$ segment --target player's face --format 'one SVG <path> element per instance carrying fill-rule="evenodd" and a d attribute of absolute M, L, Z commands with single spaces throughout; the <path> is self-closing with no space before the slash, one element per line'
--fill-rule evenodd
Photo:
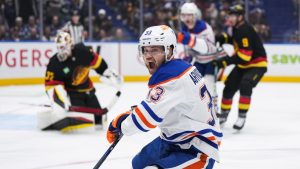
<path fill-rule="evenodd" d="M 180 17 L 181 17 L 181 21 L 190 29 L 193 29 L 195 24 L 195 19 L 194 14 L 181 14 Z"/>
<path fill-rule="evenodd" d="M 239 16 L 234 14 L 230 14 L 229 16 L 228 14 L 227 21 L 228 26 L 236 26 L 239 20 Z"/>
<path fill-rule="evenodd" d="M 147 47 L 143 47 L 143 56 L 142 54 L 146 67 L 147 67 L 150 74 L 152 75 L 160 66 L 162 64 L 165 62 L 165 54 L 162 46 L 145 46 Z"/>

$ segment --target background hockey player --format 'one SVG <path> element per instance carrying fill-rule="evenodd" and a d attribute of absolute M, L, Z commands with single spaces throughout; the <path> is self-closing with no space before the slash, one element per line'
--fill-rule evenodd
<path fill-rule="evenodd" d="M 183 22 L 181 30 L 178 34 L 178 42 L 185 45 L 185 53 L 186 51 L 190 62 L 196 67 L 205 79 L 207 87 L 209 91 L 212 95 L 214 102 L 214 106 L 217 110 L 217 101 L 218 103 L 216 87 L 215 67 L 212 63 L 213 60 L 216 59 L 217 49 L 215 45 L 215 36 L 212 29 L 210 25 L 201 19 L 201 12 L 199 8 L 193 3 L 184 3 L 180 10 L 180 20 Z"/>
<path fill-rule="evenodd" d="M 118 89 L 120 88 L 122 82 L 122 78 L 108 67 L 108 66 L 104 59 L 99 55 L 93 52 L 92 48 L 84 46 L 83 43 L 77 44 L 75 45 L 69 33 L 65 32 L 59 32 L 55 41 L 57 48 L 57 53 L 51 58 L 47 67 L 45 82 L 46 92 L 53 102 L 52 106 L 60 105 L 62 107 L 67 106 L 67 99 L 62 97 L 63 90 L 62 90 L 56 85 L 63 85 L 72 106 L 81 106 L 100 109 L 101 107 L 95 94 L 95 89 L 91 80 L 89 77 L 89 73 L 90 69 L 94 69 L 98 74 L 110 80 L 114 86 Z M 92 122 L 83 118 L 78 118 L 66 117 L 64 118 L 58 118 L 43 128 L 45 130 L 49 129 L 60 130 L 65 130 L 69 128 L 76 129 L 91 123 Z M 94 119 L 95 124 L 101 125 L 102 121 L 102 116 L 95 115 Z M 53 115 L 63 117 L 64 112 L 61 113 L 53 112 Z M 57 109 L 52 110 L 57 112 Z"/>
<path fill-rule="evenodd" d="M 219 161 L 219 156 L 218 149 L 222 135 L 212 104 L 212 100 L 202 77 L 198 70 L 193 66 L 179 59 L 173 59 L 177 43 L 176 36 L 172 29 L 165 25 L 149 27 L 141 36 L 139 42 L 139 46 L 140 54 L 143 58 L 146 66 L 152 76 L 148 82 L 149 90 L 148 96 L 138 105 L 131 110 L 119 115 L 111 122 L 107 132 L 107 138 L 110 143 L 114 142 L 121 134 L 130 135 L 141 132 L 146 132 L 158 126 L 161 130 L 161 135 L 147 145 L 136 155 L 132 161 L 132 166 L 134 169 L 149 168 L 183 168 L 187 167 L 208 168 L 212 168 L 215 161 Z"/>
<path fill-rule="evenodd" d="M 225 83 L 225 87 L 223 91 L 223 95 L 221 108 L 220 123 L 224 124 L 230 111 L 232 103 L 232 99 L 234 95 L 238 90 L 240 91 L 239 108 L 238 118 L 233 127 L 236 129 L 242 129 L 245 123 L 247 113 L 249 109 L 251 100 L 252 90 L 256 86 L 263 76 L 267 70 L 267 60 L 266 53 L 261 40 L 258 35 L 255 31 L 253 27 L 245 21 L 244 14 L 244 8 L 240 5 L 237 5 L 230 7 L 228 19 L 227 23 L 228 23 L 233 27 L 233 31 L 232 35 L 227 34 L 225 33 L 219 36 L 218 36 L 217 40 L 221 43 L 230 43 L 234 45 L 235 55 L 231 57 L 228 56 L 223 58 L 216 61 L 216 65 L 220 68 L 226 67 L 231 64 L 235 64 L 234 68 L 229 75 Z"/>

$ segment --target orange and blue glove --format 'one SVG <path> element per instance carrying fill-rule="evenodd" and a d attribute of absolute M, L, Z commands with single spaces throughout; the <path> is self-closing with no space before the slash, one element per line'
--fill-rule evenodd
<path fill-rule="evenodd" d="M 107 131 L 107 139 L 109 143 L 112 143 L 113 142 L 122 134 L 121 127 L 122 122 L 130 115 L 130 111 L 128 111 L 119 115 L 111 122 Z"/>
<path fill-rule="evenodd" d="M 190 46 L 191 48 L 194 47 L 195 43 L 195 39 L 196 40 L 194 35 L 192 35 L 188 32 L 182 31 L 183 32 L 179 32 L 177 35 L 177 41 L 178 43 L 182 43 L 182 44 Z"/>

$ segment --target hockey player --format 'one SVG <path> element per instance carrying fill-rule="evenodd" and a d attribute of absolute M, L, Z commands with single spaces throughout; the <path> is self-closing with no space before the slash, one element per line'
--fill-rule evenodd
<path fill-rule="evenodd" d="M 193 66 L 179 59 L 173 59 L 177 43 L 176 36 L 172 29 L 165 25 L 148 27 L 141 36 L 139 40 L 139 50 L 141 55 L 150 74 L 152 75 L 148 83 L 149 89 L 148 96 L 135 107 L 128 111 L 117 116 L 110 124 L 107 133 L 107 138 L 110 143 L 114 142 L 121 134 L 130 135 L 141 132 L 146 132 L 158 126 L 161 131 L 161 135 L 143 148 L 132 160 L 132 166 L 134 169 L 151 168 L 187 168 L 192 167 L 212 169 L 215 161 L 219 161 L 219 155 L 218 150 L 222 134 L 220 131 L 218 122 L 212 104 L 212 100 L 202 77 L 198 70 Z"/>
<path fill-rule="evenodd" d="M 223 95 L 221 107 L 220 124 L 223 125 L 226 121 L 231 108 L 232 103 L 232 99 L 234 95 L 238 90 L 240 91 L 239 108 L 238 118 L 233 127 L 233 128 L 238 130 L 242 129 L 244 125 L 246 120 L 246 116 L 250 106 L 251 97 L 253 88 L 256 86 L 266 72 L 267 70 L 267 60 L 266 53 L 261 40 L 258 35 L 255 31 L 253 27 L 245 21 L 244 14 L 244 8 L 240 5 L 235 5 L 229 8 L 229 14 L 227 24 L 228 22 L 232 28 L 233 26 L 233 31 L 232 35 L 224 33 L 216 39 L 221 43 L 230 43 L 234 45 L 235 53 L 232 57 L 227 56 L 223 58 L 216 61 L 216 65 L 220 68 L 226 67 L 231 64 L 235 65 L 234 69 L 231 72 L 225 82 L 225 87 L 223 91 Z"/>
<path fill-rule="evenodd" d="M 212 95 L 215 109 L 218 110 L 217 103 L 218 102 L 217 95 L 216 86 L 215 67 L 212 63 L 213 60 L 216 59 L 217 49 L 215 45 L 215 36 L 212 29 L 210 25 L 201 19 L 201 12 L 199 8 L 193 3 L 184 3 L 180 10 L 180 20 L 184 23 L 181 29 L 183 29 L 178 34 L 178 42 L 183 44 L 188 55 L 189 61 L 195 66 L 205 79 L 208 90 Z"/>
<path fill-rule="evenodd" d="M 82 42 L 75 45 L 69 33 L 60 31 L 58 34 L 55 41 L 57 48 L 57 52 L 50 60 L 46 70 L 45 84 L 46 92 L 53 102 L 52 107 L 58 104 L 62 107 L 65 107 L 68 99 L 62 97 L 63 91 L 56 85 L 63 85 L 72 106 L 81 106 L 100 109 L 101 107 L 95 94 L 95 89 L 91 80 L 89 77 L 89 73 L 90 69 L 94 69 L 98 74 L 110 80 L 115 87 L 119 89 L 122 83 L 122 77 L 115 73 L 113 70 L 109 69 L 107 64 L 101 56 L 93 52 L 92 48 L 84 46 Z M 64 113 L 54 112 L 53 116 L 65 117 L 63 118 L 57 118 L 57 120 L 52 120 L 50 124 L 44 125 L 43 130 L 59 130 L 64 131 L 68 129 L 75 129 L 87 126 L 89 125 L 86 125 L 94 122 L 81 118 L 74 118 L 61 115 Z M 102 121 L 102 116 L 95 115 L 94 120 L 95 124 L 101 125 Z M 58 111 L 54 109 L 53 111 Z"/>

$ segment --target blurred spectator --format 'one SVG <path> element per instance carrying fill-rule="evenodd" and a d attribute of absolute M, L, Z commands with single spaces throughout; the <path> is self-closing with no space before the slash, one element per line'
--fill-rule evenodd
<path fill-rule="evenodd" d="M 11 30 L 11 39 L 14 41 L 20 41 L 21 39 L 20 35 L 19 31 L 20 33 L 20 28 L 18 27 L 13 27 Z M 24 39 L 23 36 L 22 39 Z"/>
<path fill-rule="evenodd" d="M 125 36 L 123 30 L 121 28 L 117 28 L 115 31 L 115 34 L 113 38 L 111 39 L 114 41 L 124 41 L 128 40 L 128 37 Z"/>
<path fill-rule="evenodd" d="M 40 36 L 39 35 L 36 27 L 31 27 L 33 28 L 30 28 L 29 34 L 27 38 L 25 39 L 28 40 L 40 40 Z"/>
<path fill-rule="evenodd" d="M 103 29 L 100 29 L 99 33 L 97 37 L 97 40 L 104 41 L 111 41 L 112 39 L 112 37 L 108 36 L 107 32 Z"/>
<path fill-rule="evenodd" d="M 108 31 L 110 31 L 112 28 L 112 24 L 111 17 L 106 15 L 106 11 L 103 9 L 99 9 L 98 12 L 98 14 L 95 19 L 94 26 L 98 27 L 100 29 L 104 29 Z"/>
<path fill-rule="evenodd" d="M 15 25 L 11 30 L 12 35 L 12 39 L 16 41 L 19 41 L 26 38 L 26 32 L 25 28 L 23 24 L 23 19 L 20 17 L 16 17 L 15 21 Z"/>
<path fill-rule="evenodd" d="M 34 16 L 29 16 L 28 20 L 28 24 L 24 27 L 25 31 L 25 37 L 31 36 L 30 35 L 31 29 L 36 29 L 38 32 L 38 27 L 36 23 L 36 20 Z"/>
<path fill-rule="evenodd" d="M 42 41 L 54 41 L 55 36 L 52 36 L 51 34 L 51 30 L 50 26 L 46 26 L 44 29 L 44 33 L 42 39 Z"/>
<path fill-rule="evenodd" d="M 0 41 L 10 40 L 8 39 L 10 39 L 9 34 L 8 34 L 5 26 L 4 25 L 0 25 Z"/>
<path fill-rule="evenodd" d="M 252 10 L 249 15 L 249 22 L 253 24 L 262 24 L 266 23 L 265 19 L 264 12 L 263 10 L 259 8 L 256 8 Z"/>
<path fill-rule="evenodd" d="M 267 42 L 271 40 L 271 31 L 269 27 L 270 26 L 268 26 L 264 24 L 255 24 L 254 26 L 256 31 L 261 38 L 263 42 Z"/>
<path fill-rule="evenodd" d="M 56 15 L 55 14 L 52 18 L 50 26 L 51 36 L 56 36 L 57 32 L 57 29 L 58 31 L 61 27 L 61 25 L 59 17 Z"/>

